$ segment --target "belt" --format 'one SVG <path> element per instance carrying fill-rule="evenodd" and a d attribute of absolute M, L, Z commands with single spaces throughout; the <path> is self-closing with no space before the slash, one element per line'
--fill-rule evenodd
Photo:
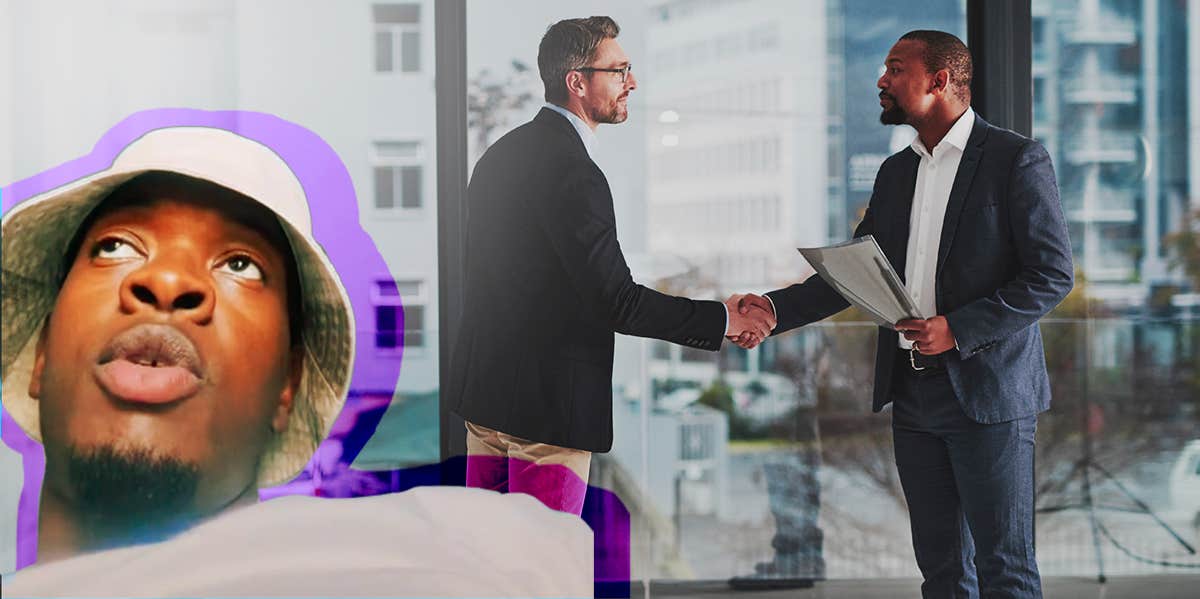
<path fill-rule="evenodd" d="M 945 363 L 943 358 L 939 355 L 928 355 L 922 354 L 915 350 L 906 350 L 898 348 L 897 358 L 897 362 L 900 366 L 900 370 L 916 376 L 927 376 L 940 373 L 945 371 Z"/>

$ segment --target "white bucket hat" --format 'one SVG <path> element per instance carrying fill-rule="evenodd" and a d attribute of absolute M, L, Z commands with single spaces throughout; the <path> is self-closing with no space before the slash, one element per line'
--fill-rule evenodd
<path fill-rule="evenodd" d="M 306 195 L 297 177 L 277 154 L 264 145 L 222 129 L 202 127 L 175 127 L 153 130 L 126 146 L 109 168 L 24 201 L 4 216 L 0 225 L 1 301 L 0 372 L 3 406 L 30 437 L 41 442 L 38 403 L 27 394 L 38 335 L 58 296 L 64 254 L 86 216 L 118 186 L 141 174 L 153 171 L 173 172 L 214 183 L 252 198 L 275 214 L 289 241 L 298 271 L 302 298 L 304 363 L 303 375 L 286 431 L 272 436 L 260 463 L 257 483 L 260 488 L 283 483 L 300 473 L 330 429 L 345 401 L 353 362 L 354 342 L 353 312 L 344 287 L 322 248 L 314 240 Z"/>

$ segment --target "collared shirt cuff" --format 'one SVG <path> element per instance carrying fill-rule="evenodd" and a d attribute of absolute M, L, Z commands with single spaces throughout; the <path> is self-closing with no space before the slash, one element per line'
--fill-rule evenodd
<path fill-rule="evenodd" d="M 722 301 L 722 305 L 725 310 L 725 321 L 724 336 L 728 336 L 730 333 L 729 328 L 730 320 L 729 309 L 727 305 L 726 306 Z"/>

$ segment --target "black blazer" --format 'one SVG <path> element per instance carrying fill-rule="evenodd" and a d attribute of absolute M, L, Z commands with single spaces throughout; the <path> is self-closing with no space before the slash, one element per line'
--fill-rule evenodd
<path fill-rule="evenodd" d="M 707 350 L 719 350 L 725 333 L 726 313 L 722 303 L 668 296 L 634 283 L 618 242 L 611 193 L 603 173 L 589 157 L 577 131 L 564 116 L 544 108 L 531 121 L 500 138 L 478 161 L 468 188 L 465 295 L 461 329 L 453 351 L 451 388 L 444 390 L 451 409 L 467 421 L 536 442 L 598 452 L 609 451 L 612 443 L 612 372 L 614 333 L 656 338 Z"/>
<path fill-rule="evenodd" d="M 946 316 L 959 347 L 944 353 L 951 384 L 966 415 L 980 423 L 1002 422 L 1038 413 L 1049 408 L 1050 390 L 1038 320 L 1061 302 L 1074 285 L 1071 246 L 1049 154 L 1038 142 L 993 126 L 977 116 L 953 183 L 941 236 L 936 269 L 936 302 L 938 314 Z M 888 158 L 880 167 L 865 215 L 854 236 L 874 235 L 896 272 L 904 277 L 911 209 L 920 157 L 910 147 Z M 802 283 L 768 293 L 778 312 L 776 334 L 824 318 L 846 308 L 849 304 L 817 275 Z M 883 327 L 879 329 L 873 408 L 878 413 L 888 402 L 899 333 Z"/>

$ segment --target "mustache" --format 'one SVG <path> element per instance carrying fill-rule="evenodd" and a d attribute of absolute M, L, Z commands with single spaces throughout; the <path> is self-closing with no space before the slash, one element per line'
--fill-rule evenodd
<path fill-rule="evenodd" d="M 104 364 L 117 359 L 126 359 L 131 361 L 184 367 L 200 378 L 203 374 L 202 360 L 195 345 L 179 330 L 167 325 L 146 323 L 132 327 L 114 337 L 103 350 L 99 361 Z"/>

